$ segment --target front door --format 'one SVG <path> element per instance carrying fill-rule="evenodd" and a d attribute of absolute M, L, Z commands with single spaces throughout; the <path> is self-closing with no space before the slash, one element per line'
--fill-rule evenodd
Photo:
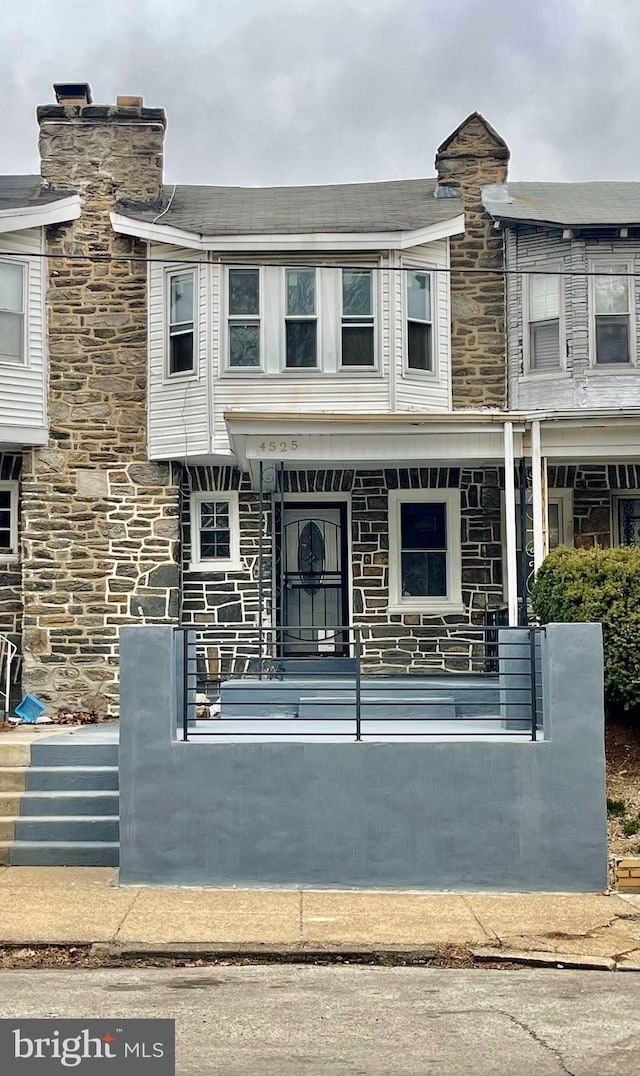
<path fill-rule="evenodd" d="M 279 625 L 282 629 L 282 655 L 325 655 L 344 656 L 348 654 L 348 633 L 341 631 L 348 623 L 346 503 L 291 503 L 279 507 L 277 514 L 276 560 L 278 565 L 276 598 Z"/>
<path fill-rule="evenodd" d="M 619 541 L 621 545 L 640 546 L 640 498 L 636 497 L 618 499 L 618 523 Z"/>

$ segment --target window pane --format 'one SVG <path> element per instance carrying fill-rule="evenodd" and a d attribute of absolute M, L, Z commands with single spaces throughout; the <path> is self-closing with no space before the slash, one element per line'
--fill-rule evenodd
<path fill-rule="evenodd" d="M 229 326 L 229 366 L 234 367 L 260 367 L 260 328 L 258 323 L 246 324 L 231 322 Z"/>
<path fill-rule="evenodd" d="M 402 552 L 402 597 L 446 596 L 446 552 L 412 552 L 408 553 Z"/>
<path fill-rule="evenodd" d="M 16 362 L 22 361 L 23 353 L 24 320 L 22 314 L 7 313 L 0 311 L 0 359 Z"/>
<path fill-rule="evenodd" d="M 352 271 L 344 270 L 342 274 L 343 300 L 343 316 L 372 316 L 372 283 L 370 271 Z"/>
<path fill-rule="evenodd" d="M 342 326 L 342 366 L 374 366 L 374 341 L 373 326 Z"/>
<path fill-rule="evenodd" d="M 23 312 L 23 288 L 24 270 L 22 265 L 0 262 L 0 310 Z"/>
<path fill-rule="evenodd" d="M 201 502 L 201 528 L 229 528 L 229 505 L 227 500 L 215 502 Z"/>
<path fill-rule="evenodd" d="M 429 274 L 422 272 L 408 272 L 407 277 L 407 301 L 408 317 L 431 322 L 431 279 Z"/>
<path fill-rule="evenodd" d="M 11 504 L 11 494 L 9 490 L 5 489 L 6 490 L 0 490 L 0 509 L 9 509 Z"/>
<path fill-rule="evenodd" d="M 611 266 L 610 274 L 594 277 L 595 293 L 595 309 L 597 314 L 621 314 L 629 312 L 629 283 L 628 278 L 612 275 L 616 272 L 625 271 L 626 266 Z"/>
<path fill-rule="evenodd" d="M 194 366 L 193 343 L 193 332 L 178 333 L 170 337 L 170 358 L 169 373 L 173 374 L 193 371 Z"/>
<path fill-rule="evenodd" d="M 0 529 L 9 530 L 11 521 L 11 516 L 10 511 L 0 511 Z"/>
<path fill-rule="evenodd" d="M 254 269 L 229 269 L 229 313 L 237 315 L 259 315 L 259 271 Z"/>
<path fill-rule="evenodd" d="M 200 541 L 200 552 L 201 558 L 230 559 L 230 533 L 227 531 L 202 531 Z"/>
<path fill-rule="evenodd" d="M 598 364 L 619 363 L 629 362 L 629 330 L 628 317 L 600 317 L 596 319 L 596 360 Z"/>
<path fill-rule="evenodd" d="M 432 328 L 430 324 L 409 321 L 408 326 L 408 369 L 428 371 L 432 371 L 432 353 L 431 338 Z"/>
<path fill-rule="evenodd" d="M 559 345 L 559 321 L 546 323 L 530 324 L 530 364 L 533 369 L 537 370 L 552 369 L 558 367 L 560 362 Z"/>
<path fill-rule="evenodd" d="M 315 269 L 287 269 L 287 315 L 315 315 Z"/>
<path fill-rule="evenodd" d="M 194 318 L 193 308 L 194 290 L 194 278 L 192 273 L 176 275 L 171 277 L 170 286 L 170 321 L 171 325 L 188 323 L 192 325 Z"/>
<path fill-rule="evenodd" d="M 549 549 L 554 549 L 561 544 L 562 539 L 560 531 L 560 504 L 552 502 L 548 504 L 548 541 Z"/>
<path fill-rule="evenodd" d="M 446 505 L 442 503 L 401 503 L 401 544 L 403 550 L 446 549 Z"/>
<path fill-rule="evenodd" d="M 304 321 L 300 322 L 288 321 L 286 325 L 286 366 L 290 368 L 312 368 L 316 366 L 316 321 Z"/>
<path fill-rule="evenodd" d="M 560 310 L 560 278 L 556 275 L 541 275 L 529 277 L 529 321 L 545 321 L 559 318 Z"/>

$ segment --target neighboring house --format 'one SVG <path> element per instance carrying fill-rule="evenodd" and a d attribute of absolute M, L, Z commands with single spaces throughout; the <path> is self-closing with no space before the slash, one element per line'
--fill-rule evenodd
<path fill-rule="evenodd" d="M 504 234 L 508 336 L 509 407 L 540 417 L 540 508 L 532 513 L 538 524 L 538 548 L 530 566 L 536 569 L 547 550 L 560 543 L 578 546 L 640 544 L 640 362 L 638 349 L 640 322 L 640 183 L 595 183 L 513 183 L 483 189 L 483 205 Z M 543 499 L 548 502 L 548 518 L 541 507 Z"/>
<path fill-rule="evenodd" d="M 568 539 L 574 460 L 585 461 L 585 436 L 595 440 L 602 475 L 602 434 L 582 431 L 568 402 L 558 421 L 539 420 L 540 399 L 515 396 L 538 377 L 510 373 L 511 412 L 507 408 L 504 258 L 513 267 L 513 243 L 498 227 L 507 178 L 508 146 L 475 112 L 439 147 L 432 178 L 373 183 L 267 189 L 164 185 L 162 162 L 165 116 L 136 98 L 119 98 L 114 106 L 94 106 L 87 84 L 57 85 L 57 103 L 38 108 L 43 179 L 26 185 L 22 201 L 50 199 L 62 215 L 39 222 L 37 270 L 44 280 L 32 310 L 48 307 L 48 365 L 39 384 L 48 386 L 48 441 L 44 396 L 24 410 L 40 432 L 13 442 L 24 453 L 21 486 L 21 592 L 15 566 L 6 592 L 16 615 L 23 614 L 23 686 L 53 705 L 81 705 L 118 711 L 118 628 L 136 622 L 183 623 L 210 630 L 211 639 L 266 638 L 274 626 L 282 631 L 278 656 L 343 656 L 360 628 L 366 666 L 373 672 L 467 669 L 474 642 L 448 639 L 452 623 L 480 624 L 506 600 L 511 623 L 518 615 L 516 485 L 503 479 L 522 458 L 532 471 L 538 554 L 553 526 Z M 3 346 L 15 347 L 11 319 L 23 315 L 11 262 L 2 288 Z M 545 486 L 540 445 L 564 498 L 565 517 L 543 513 Z M 9 400 L 16 357 L 2 365 L 0 408 Z M 627 465 L 629 428 L 611 419 L 612 435 Z M 517 337 L 517 299 L 509 287 L 510 355 Z"/>

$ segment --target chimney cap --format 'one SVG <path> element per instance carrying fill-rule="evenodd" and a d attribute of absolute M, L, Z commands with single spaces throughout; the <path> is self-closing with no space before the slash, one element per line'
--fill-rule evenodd
<path fill-rule="evenodd" d="M 53 84 L 57 104 L 73 104 L 77 105 L 90 104 L 93 102 L 91 87 L 88 82 L 68 82 Z"/>

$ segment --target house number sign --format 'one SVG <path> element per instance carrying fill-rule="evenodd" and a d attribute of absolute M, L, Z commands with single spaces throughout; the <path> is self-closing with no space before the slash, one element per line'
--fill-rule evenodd
<path fill-rule="evenodd" d="M 260 452 L 269 454 L 282 453 L 297 452 L 299 447 L 299 440 L 294 438 L 294 439 L 263 440 L 257 445 Z"/>

